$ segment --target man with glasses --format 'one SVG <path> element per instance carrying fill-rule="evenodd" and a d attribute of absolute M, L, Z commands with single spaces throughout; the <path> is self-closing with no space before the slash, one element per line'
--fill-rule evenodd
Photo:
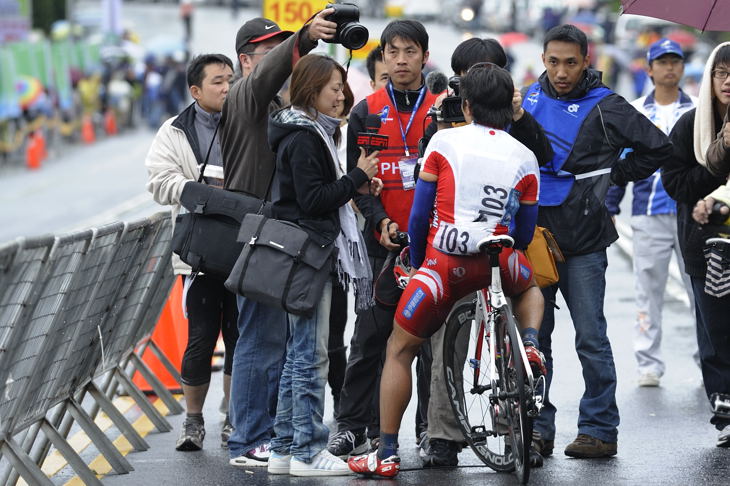
<path fill-rule="evenodd" d="M 638 313 L 634 326 L 633 342 L 638 368 L 638 385 L 642 387 L 658 387 L 666 366 L 660 352 L 662 329 L 662 310 L 670 260 L 674 252 L 691 307 L 694 308 L 694 298 L 689 277 L 685 272 L 677 233 L 676 204 L 665 191 L 661 181 L 661 169 L 648 178 L 634 182 L 631 226 L 633 233 L 633 267 L 635 282 L 635 299 Z M 655 86 L 654 91 L 630 103 L 668 136 L 680 116 L 695 106 L 696 100 L 682 91 L 679 86 L 684 70 L 684 54 L 677 42 L 664 38 L 652 44 L 647 53 L 648 73 Z M 611 186 L 606 197 L 606 205 L 612 217 L 620 213 L 619 206 L 625 192 L 625 187 Z"/>
<path fill-rule="evenodd" d="M 231 87 L 223 109 L 220 124 L 220 133 L 224 167 L 224 189 L 246 193 L 256 197 L 270 199 L 271 185 L 275 169 L 275 157 L 267 142 L 268 115 L 283 106 L 278 93 L 298 60 L 316 47 L 318 40 L 333 38 L 337 25 L 324 19 L 335 10 L 327 9 L 317 14 L 311 22 L 295 33 L 283 31 L 273 21 L 263 18 L 250 19 L 238 31 L 235 44 L 243 78 Z M 242 467 L 267 467 L 270 441 L 276 409 L 276 402 L 287 337 L 285 312 L 281 309 L 267 306 L 238 296 L 239 319 L 238 324 L 239 338 L 236 345 L 232 370 L 229 415 L 235 429 L 228 442 L 231 465 Z"/>

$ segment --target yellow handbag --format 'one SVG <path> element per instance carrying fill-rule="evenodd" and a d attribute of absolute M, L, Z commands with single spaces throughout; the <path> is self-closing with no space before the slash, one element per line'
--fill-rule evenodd
<path fill-rule="evenodd" d="M 530 262 L 537 285 L 541 288 L 556 284 L 559 279 L 556 263 L 564 263 L 565 259 L 559 247 L 552 234 L 547 228 L 536 226 L 532 242 L 527 247 L 525 254 Z"/>

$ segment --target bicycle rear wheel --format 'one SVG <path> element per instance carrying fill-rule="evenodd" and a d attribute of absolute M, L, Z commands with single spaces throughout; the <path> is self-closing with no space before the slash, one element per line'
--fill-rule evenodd
<path fill-rule="evenodd" d="M 529 387 L 525 367 L 519 352 L 518 343 L 520 338 L 516 322 L 508 306 L 499 311 L 498 319 L 502 319 L 507 331 L 504 336 L 504 347 L 502 353 L 503 358 L 500 363 L 502 370 L 501 375 L 505 385 L 505 391 L 508 397 L 505 401 L 507 421 L 509 425 L 509 435 L 513 453 L 515 471 L 521 484 L 527 484 L 530 474 L 530 464 L 529 455 L 532 437 L 533 423 L 527 412 L 530 398 Z"/>
<path fill-rule="evenodd" d="M 507 444 L 508 432 L 504 412 L 499 410 L 499 405 L 493 406 L 489 400 L 492 393 L 490 377 L 491 370 L 487 334 L 484 319 L 475 320 L 475 304 L 471 302 L 464 302 L 455 306 L 447 318 L 444 341 L 444 370 L 447 389 L 453 412 L 466 441 L 477 456 L 489 467 L 500 472 L 511 472 L 514 468 L 513 456 Z"/>

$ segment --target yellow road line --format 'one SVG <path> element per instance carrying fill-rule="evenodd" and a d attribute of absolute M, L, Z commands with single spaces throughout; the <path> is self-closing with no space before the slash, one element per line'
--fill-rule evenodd
<path fill-rule="evenodd" d="M 60 471 L 67 465 L 67 461 L 59 451 L 53 449 L 51 453 L 45 459 L 41 469 L 48 477 L 52 477 Z M 79 453 L 87 448 L 92 442 L 81 429 L 68 439 L 68 443 L 73 449 Z M 123 414 L 127 413 L 131 409 L 134 404 L 134 400 L 129 397 L 118 397 L 113 402 L 116 408 Z M 96 425 L 103 431 L 110 429 L 114 424 L 104 412 L 100 412 L 95 420 Z M 28 486 L 26 482 L 20 478 L 15 486 Z"/>
<path fill-rule="evenodd" d="M 106 460 L 103 455 L 99 454 L 89 465 L 90 469 L 96 473 L 97 477 L 101 478 L 113 470 L 111 466 Z M 143 415 L 134 422 L 133 426 L 143 438 L 156 428 L 146 415 Z M 125 456 L 134 449 L 122 433 L 113 443 L 120 452 Z M 157 410 L 164 415 L 167 415 L 168 409 L 161 400 L 157 399 L 152 403 Z M 66 482 L 64 486 L 84 486 L 84 482 L 77 476 Z M 183 395 L 175 395 L 175 399 L 179 399 Z"/>

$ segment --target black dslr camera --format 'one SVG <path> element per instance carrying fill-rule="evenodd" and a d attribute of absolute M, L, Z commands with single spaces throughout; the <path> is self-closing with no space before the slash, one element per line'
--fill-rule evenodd
<path fill-rule="evenodd" d="M 462 103 L 462 99 L 460 95 L 460 76 L 454 76 L 449 79 L 448 85 L 454 94 L 443 99 L 440 109 L 432 109 L 428 114 L 438 122 L 447 123 L 464 123 L 465 121 L 464 115 L 461 107 Z"/>
<path fill-rule="evenodd" d="M 359 23 L 359 10 L 357 6 L 353 4 L 346 3 L 344 4 L 327 4 L 326 9 L 333 8 L 335 11 L 326 18 L 329 21 L 336 23 L 337 27 L 335 35 L 332 39 L 325 41 L 331 43 L 338 43 L 347 49 L 356 50 L 362 48 L 367 42 L 369 38 L 369 33 L 366 27 Z"/>

